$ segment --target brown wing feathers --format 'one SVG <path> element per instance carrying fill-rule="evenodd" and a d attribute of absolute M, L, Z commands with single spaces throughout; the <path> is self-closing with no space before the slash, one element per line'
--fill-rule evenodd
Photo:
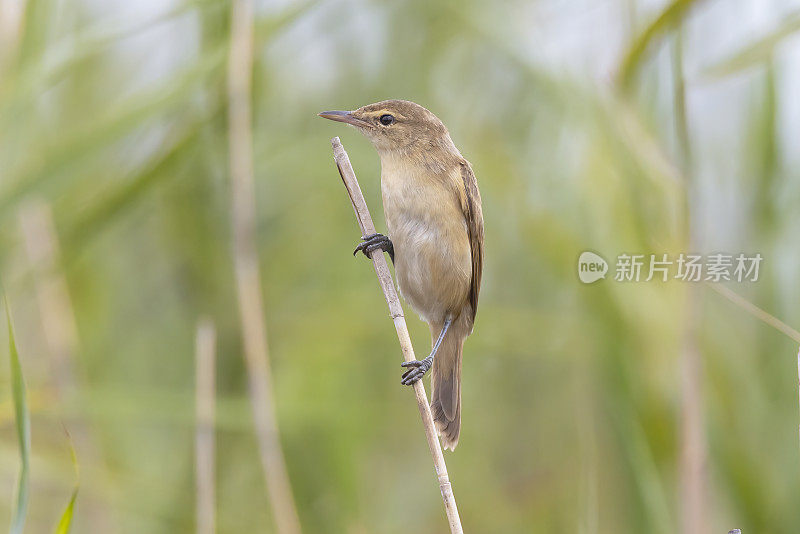
<path fill-rule="evenodd" d="M 484 233 L 484 228 L 480 195 L 474 174 L 468 162 L 464 161 L 461 164 L 461 176 L 463 181 L 462 208 L 467 226 L 470 243 L 472 260 L 472 274 L 469 298 L 472 313 L 471 324 L 476 314 L 482 274 Z"/>

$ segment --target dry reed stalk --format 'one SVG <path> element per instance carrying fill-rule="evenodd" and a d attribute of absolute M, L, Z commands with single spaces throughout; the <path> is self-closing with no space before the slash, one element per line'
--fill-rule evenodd
<path fill-rule="evenodd" d="M 196 534 L 213 534 L 215 530 L 215 444 L 214 431 L 216 391 L 215 387 L 216 333 L 213 323 L 208 319 L 203 319 L 197 325 L 195 358 L 196 370 L 196 439 L 195 443 L 196 491 Z"/>
<path fill-rule="evenodd" d="M 414 382 L 414 391 L 438 479 L 448 521 L 452 534 L 463 534 L 462 528 L 455 498 L 452 489 L 443 455 L 422 380 Z M 372 252 L 371 257 L 375 271 L 384 294 L 397 334 L 405 361 L 412 361 L 416 359 L 405 320 L 403 310 L 397 293 L 383 251 Z M 332 142 L 334 159 L 351 201 L 362 235 L 375 234 L 376 230 L 348 156 L 338 137 L 333 137 Z"/>
<path fill-rule="evenodd" d="M 741 308 L 764 323 L 785 335 L 796 342 L 800 344 L 800 332 L 764 310 L 755 305 L 732 290 L 721 284 L 705 282 L 705 285 Z"/>
<path fill-rule="evenodd" d="M 800 344 L 800 332 L 790 326 L 749 301 L 730 289 L 720 284 L 706 282 L 706 285 L 724 297 L 767 325 L 782 333 L 794 341 Z M 800 404 L 800 350 L 797 357 L 798 373 L 798 400 Z M 798 428 L 798 436 L 800 439 L 800 425 Z"/>
<path fill-rule="evenodd" d="M 685 312 L 683 350 L 681 357 L 681 374 L 682 378 L 681 405 L 680 462 L 680 488 L 681 532 L 688 534 L 705 534 L 707 525 L 706 508 L 708 501 L 707 446 L 703 409 L 705 404 L 703 398 L 703 364 L 697 340 L 697 328 L 699 297 L 697 290 L 693 287 L 688 289 L 687 303 Z"/>
<path fill-rule="evenodd" d="M 699 345 L 698 325 L 700 318 L 700 298 L 699 289 L 694 283 L 687 286 L 682 329 L 683 344 L 681 358 L 681 417 L 680 440 L 680 531 L 685 534 L 705 534 L 708 530 L 707 509 L 709 505 L 709 486 L 711 480 L 708 474 L 708 442 L 704 420 L 705 404 L 703 390 L 703 360 Z M 683 29 L 677 28 L 673 51 L 673 67 L 676 119 L 676 132 L 680 146 L 679 162 L 684 184 L 683 209 L 685 220 L 686 243 L 688 250 L 697 250 L 698 231 L 694 216 L 694 160 L 686 101 L 687 97 L 684 75 L 684 52 Z"/>
<path fill-rule="evenodd" d="M 279 534 L 299 534 L 301 530 L 279 437 L 270 366 L 264 310 L 255 236 L 255 215 L 251 104 L 251 92 L 253 61 L 253 0 L 236 0 L 232 3 L 231 26 L 231 39 L 228 66 L 228 88 L 229 150 L 232 205 L 233 251 L 237 293 L 250 395 L 260 454 L 273 513 Z"/>
<path fill-rule="evenodd" d="M 26 2 L 23 0 L 16 1 L 12 0 L 0 0 L 0 72 L 7 67 L 16 52 L 21 34 L 22 26 L 26 8 Z"/>
<path fill-rule="evenodd" d="M 23 205 L 19 212 L 19 223 L 29 262 L 41 320 L 44 340 L 52 359 L 52 378 L 61 397 L 75 394 L 75 361 L 78 348 L 78 336 L 74 313 L 65 278 L 59 267 L 59 249 L 51 212 L 48 205 L 38 200 L 30 200 Z"/>
<path fill-rule="evenodd" d="M 30 199 L 19 210 L 19 225 L 27 255 L 42 326 L 43 338 L 51 360 L 51 376 L 58 399 L 62 403 L 68 404 L 77 402 L 81 375 L 77 372 L 80 343 L 73 305 L 70 297 L 66 278 L 61 267 L 60 248 L 50 206 L 42 200 Z M 70 423 L 71 433 L 74 437 L 78 458 L 85 462 L 102 462 L 103 457 L 88 421 L 77 419 Z M 93 527 L 98 531 L 111 533 L 119 531 L 109 511 L 107 502 L 96 503 L 88 501 Z"/>

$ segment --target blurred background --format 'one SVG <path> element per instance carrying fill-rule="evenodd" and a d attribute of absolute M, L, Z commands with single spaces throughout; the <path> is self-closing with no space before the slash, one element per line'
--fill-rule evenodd
<path fill-rule="evenodd" d="M 365 1 L 259 2 L 234 25 L 229 1 L 0 0 L 0 269 L 27 386 L 31 426 L 30 495 L 25 533 L 52 532 L 76 483 L 67 430 L 76 448 L 80 477 L 73 533 L 192 533 L 196 528 L 195 416 L 196 332 L 204 317 L 213 323 L 217 340 L 201 336 L 201 346 L 216 348 L 216 397 L 199 396 L 216 407 L 216 451 L 200 463 L 216 470 L 216 526 L 219 533 L 279 532 L 256 437 L 237 293 L 235 231 L 229 146 L 236 76 L 250 73 L 246 50 L 253 48 L 251 109 L 236 108 L 252 120 L 253 174 L 256 219 L 244 236 L 256 244 L 261 287 L 246 294 L 263 296 L 270 362 L 274 403 L 290 490 L 303 533 L 445 532 L 448 527 L 413 394 L 399 384 L 401 353 L 371 265 L 350 254 L 360 235 L 331 155 L 330 137 L 341 136 L 380 231 L 383 227 L 377 153 L 355 130 L 316 117 L 324 109 L 351 109 L 386 98 L 412 99 L 438 114 L 479 177 L 486 228 L 486 258 L 476 327 L 465 348 L 462 437 L 457 450 L 445 456 L 466 532 L 692 533 L 791 533 L 800 525 L 800 450 L 798 442 L 797 334 L 751 306 L 796 327 L 800 322 L 800 32 L 800 1 L 790 0 Z M 576 262 L 583 250 L 596 251 L 613 265 L 618 254 L 759 253 L 764 257 L 756 283 L 701 284 L 675 281 L 579 283 Z M 6 349 L 0 367 L 0 525 L 12 518 L 20 461 Z M 407 308 L 409 325 L 418 356 L 430 350 L 427 327 Z M 246 127 L 236 152 L 248 160 Z"/>

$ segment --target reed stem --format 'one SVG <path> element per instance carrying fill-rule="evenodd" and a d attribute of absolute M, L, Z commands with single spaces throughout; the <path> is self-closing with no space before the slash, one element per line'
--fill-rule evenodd
<path fill-rule="evenodd" d="M 414 385 L 414 391 L 438 480 L 451 533 L 456 534 L 463 534 L 458 510 L 441 448 L 422 380 L 418 380 Z M 371 257 L 375 271 L 384 294 L 397 334 L 405 361 L 412 361 L 416 359 L 398 295 L 383 252 L 379 250 L 372 253 Z M 351 201 L 362 235 L 375 234 L 376 230 L 348 156 L 337 136 L 332 141 L 334 159 Z"/>

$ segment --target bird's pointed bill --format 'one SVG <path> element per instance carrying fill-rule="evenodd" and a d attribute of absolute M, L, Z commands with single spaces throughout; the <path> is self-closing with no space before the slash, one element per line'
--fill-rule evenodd
<path fill-rule="evenodd" d="M 361 127 L 370 126 L 370 124 L 354 116 L 352 112 L 348 111 L 322 111 L 318 116 L 335 121 L 350 124 L 354 126 L 359 126 Z"/>

